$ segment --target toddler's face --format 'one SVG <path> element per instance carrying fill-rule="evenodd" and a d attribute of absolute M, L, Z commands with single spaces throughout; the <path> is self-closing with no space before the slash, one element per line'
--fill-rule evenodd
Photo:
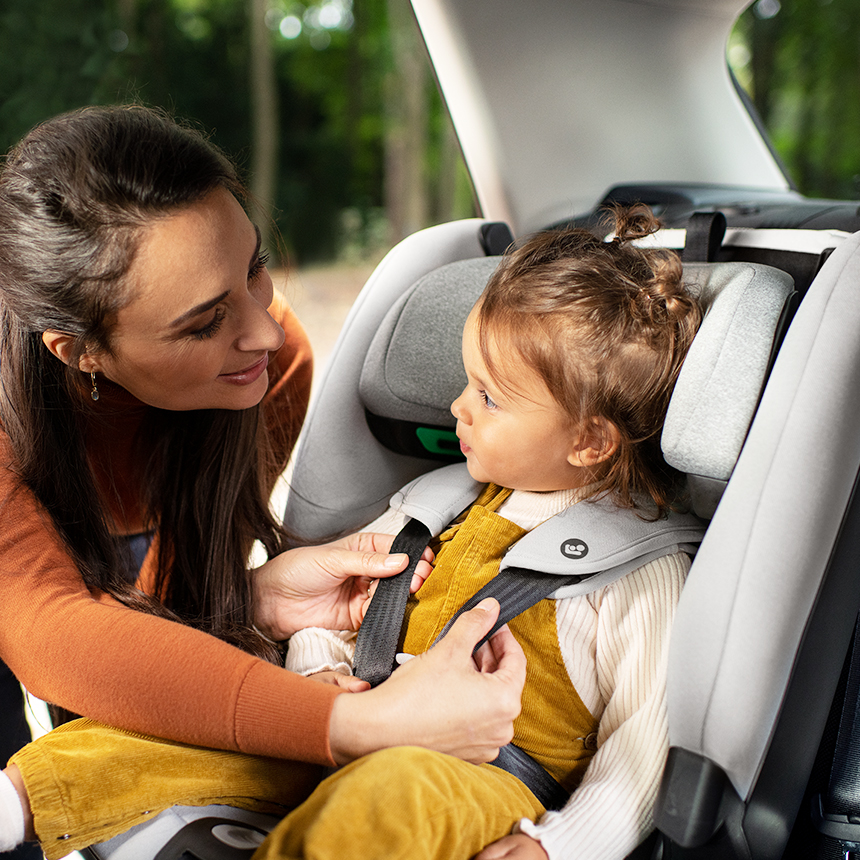
<path fill-rule="evenodd" d="M 477 315 L 473 309 L 464 327 L 462 351 L 468 382 L 463 392 L 452 405 L 451 410 L 457 421 L 456 431 L 472 477 L 481 482 L 492 482 L 508 488 L 535 491 L 548 491 L 578 487 L 587 483 L 587 471 L 578 462 L 578 436 L 564 411 L 551 395 L 541 378 L 513 350 L 504 356 L 498 353 L 499 345 L 494 337 L 490 340 L 491 364 L 504 368 L 507 384 L 501 386 L 490 374 L 481 354 L 477 328 Z"/>

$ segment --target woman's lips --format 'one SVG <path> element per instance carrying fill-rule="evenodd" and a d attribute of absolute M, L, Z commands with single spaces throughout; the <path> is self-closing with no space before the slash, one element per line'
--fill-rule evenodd
<path fill-rule="evenodd" d="M 267 352 L 263 357 L 249 367 L 239 371 L 219 375 L 219 378 L 227 382 L 238 385 L 247 385 L 252 383 L 257 380 L 267 367 L 269 359 L 269 355 Z"/>

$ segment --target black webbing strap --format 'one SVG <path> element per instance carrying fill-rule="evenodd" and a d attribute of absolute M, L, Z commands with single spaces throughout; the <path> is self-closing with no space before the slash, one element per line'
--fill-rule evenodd
<path fill-rule="evenodd" d="M 504 770 L 516 777 L 529 789 L 548 811 L 559 810 L 564 806 L 569 797 L 569 793 L 531 756 L 512 742 L 501 748 L 498 756 L 491 764 Z"/>
<path fill-rule="evenodd" d="M 842 710 L 827 790 L 823 797 L 819 795 L 813 799 L 813 820 L 818 830 L 826 838 L 820 849 L 819 857 L 832 856 L 834 846 L 827 844 L 827 839 L 854 845 L 860 844 L 860 616 L 855 625 L 852 652 L 845 690 Z M 848 854 L 839 849 L 835 852 L 840 856 Z"/>
<path fill-rule="evenodd" d="M 433 646 L 444 637 L 461 614 L 472 609 L 489 596 L 496 598 L 500 604 L 500 614 L 493 627 L 475 647 L 475 652 L 502 626 L 561 587 L 579 582 L 588 577 L 577 575 L 562 576 L 538 572 L 522 568 L 511 567 L 501 571 L 458 609 L 434 641 Z"/>
<path fill-rule="evenodd" d="M 695 212 L 690 218 L 687 225 L 685 246 L 681 256 L 683 262 L 711 262 L 715 261 L 727 228 L 727 222 L 725 216 L 722 212 Z"/>
<path fill-rule="evenodd" d="M 395 657 L 413 573 L 427 546 L 430 538 L 430 530 L 416 519 L 410 519 L 396 537 L 390 549 L 390 553 L 408 553 L 410 563 L 403 572 L 389 578 L 378 580 L 377 587 L 357 636 L 353 667 L 353 673 L 375 687 L 389 677 L 395 665 Z"/>
<path fill-rule="evenodd" d="M 502 626 L 561 587 L 579 582 L 588 577 L 577 575 L 562 576 L 512 567 L 503 570 L 460 607 L 434 641 L 434 645 L 444 637 L 461 614 L 473 608 L 485 598 L 494 597 L 500 602 L 500 614 L 493 627 L 475 647 L 475 652 Z M 566 802 L 570 794 L 531 756 L 512 742 L 500 749 L 499 755 L 491 764 L 512 774 L 527 786 L 547 810 L 559 810 Z"/>

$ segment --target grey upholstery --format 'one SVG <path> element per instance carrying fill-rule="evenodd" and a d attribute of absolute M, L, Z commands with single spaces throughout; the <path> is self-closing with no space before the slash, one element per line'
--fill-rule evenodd
<path fill-rule="evenodd" d="M 780 351 L 742 453 L 690 573 L 677 614 L 671 645 L 668 694 L 670 744 L 720 768 L 741 802 L 755 795 L 772 761 L 788 754 L 799 772 L 801 759 L 814 751 L 830 701 L 859 604 L 855 556 L 840 581 L 830 570 L 844 519 L 860 467 L 860 432 L 857 397 L 860 390 L 860 233 L 841 244 L 822 269 L 797 312 Z M 778 838 L 786 836 L 806 782 L 792 774 L 779 780 L 771 796 L 759 806 L 762 845 L 747 833 L 753 857 L 780 856 Z M 672 819 L 685 816 L 679 793 L 690 790 L 687 783 L 677 791 L 663 785 L 670 803 L 657 824 L 672 829 Z M 812 670 L 794 686 L 806 659 L 812 660 Z M 770 750 L 779 738 L 780 752 Z M 804 657 L 815 646 L 819 652 Z M 842 591 L 831 589 L 834 580 Z"/>
<path fill-rule="evenodd" d="M 466 377 L 461 358 L 462 324 L 501 258 L 483 257 L 449 264 L 428 274 L 403 296 L 387 315 L 372 341 L 361 375 L 359 394 L 366 407 L 378 415 L 440 425 L 454 425 L 449 406 L 466 385 Z"/>
<path fill-rule="evenodd" d="M 370 343 L 387 312 L 423 275 L 450 262 L 483 256 L 478 234 L 483 220 L 470 219 L 436 226 L 409 236 L 385 257 L 364 287 L 347 319 L 319 385 L 298 444 L 285 519 L 288 530 L 311 541 L 357 530 L 384 510 L 393 491 L 438 463 L 432 460 L 418 460 L 391 453 L 375 440 L 366 424 L 363 405 L 359 398 L 359 380 Z"/>
<path fill-rule="evenodd" d="M 793 290 L 792 278 L 777 269 L 745 263 L 703 264 L 690 263 L 684 265 L 684 279 L 691 292 L 697 295 L 705 313 L 701 328 L 686 358 L 673 394 L 660 444 L 668 463 L 686 474 L 694 508 L 699 515 L 710 518 L 735 465 L 760 397 L 771 358 L 774 338 L 787 301 Z"/>

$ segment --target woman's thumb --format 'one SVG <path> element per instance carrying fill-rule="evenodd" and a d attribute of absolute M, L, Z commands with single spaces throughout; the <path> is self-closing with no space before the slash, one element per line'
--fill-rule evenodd
<path fill-rule="evenodd" d="M 453 624 L 443 640 L 458 650 L 462 648 L 471 657 L 472 652 L 479 642 L 489 633 L 499 616 L 500 606 L 496 598 L 485 598 L 477 606 L 461 615 Z"/>

